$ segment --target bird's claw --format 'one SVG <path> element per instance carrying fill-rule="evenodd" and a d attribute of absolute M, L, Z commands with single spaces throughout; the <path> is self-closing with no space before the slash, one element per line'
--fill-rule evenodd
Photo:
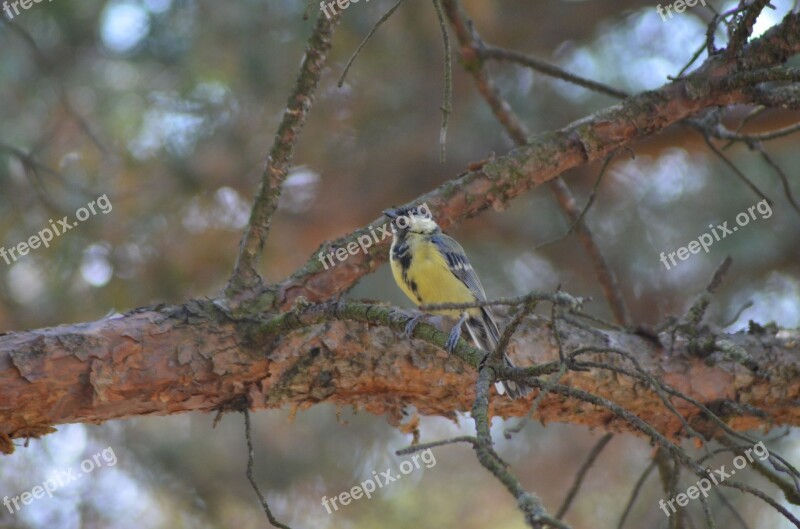
<path fill-rule="evenodd" d="M 445 345 L 445 349 L 447 352 L 452 354 L 461 336 L 461 329 L 459 324 L 452 329 L 448 338 Z"/>
<path fill-rule="evenodd" d="M 423 315 L 418 315 L 413 317 L 406 323 L 403 334 L 403 338 L 409 339 L 412 338 L 415 329 Z"/>

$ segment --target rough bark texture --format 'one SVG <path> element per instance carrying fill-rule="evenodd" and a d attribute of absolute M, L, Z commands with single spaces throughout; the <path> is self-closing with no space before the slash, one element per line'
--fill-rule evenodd
<path fill-rule="evenodd" d="M 468 411 L 473 404 L 476 372 L 463 361 L 423 342 L 403 339 L 385 325 L 391 309 L 379 306 L 365 321 L 329 321 L 274 338 L 252 332 L 253 322 L 233 322 L 207 301 L 193 301 L 185 305 L 141 310 L 114 319 L 10 334 L 0 337 L 0 434 L 6 440 L 50 432 L 53 425 L 75 422 L 95 423 L 132 416 L 213 410 L 246 397 L 255 408 L 306 407 L 322 402 L 353 406 L 400 421 L 407 406 L 413 406 L 422 414 L 454 417 L 456 411 Z M 672 352 L 649 339 L 617 331 L 587 331 L 563 322 L 558 324 L 566 353 L 579 345 L 623 349 L 633 353 L 647 372 L 717 411 L 733 428 L 742 429 L 768 424 L 800 425 L 800 334 L 784 331 L 734 335 L 724 337 L 746 349 L 759 367 L 756 372 L 736 363 L 723 361 L 717 352 L 705 360 L 689 357 L 685 345 L 678 340 Z M 684 436 L 679 419 L 666 413 L 657 395 L 642 383 L 606 370 L 569 373 L 562 382 L 618 402 L 670 437 Z M 543 401 L 537 416 L 545 421 L 570 422 L 620 431 L 631 428 L 607 411 L 552 394 Z M 558 359 L 558 353 L 549 321 L 533 318 L 520 328 L 510 351 L 522 366 Z M 505 416 L 524 414 L 529 404 L 498 397 L 493 401 L 494 413 Z M 702 412 L 679 399 L 672 401 L 693 426 L 702 426 Z M 727 401 L 764 410 L 768 417 L 737 413 L 722 404 Z M 598 353 L 581 358 L 631 367 L 626 360 Z"/>

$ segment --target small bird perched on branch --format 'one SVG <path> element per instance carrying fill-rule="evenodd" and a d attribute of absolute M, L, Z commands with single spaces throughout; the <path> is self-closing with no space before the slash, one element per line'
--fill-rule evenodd
<path fill-rule="evenodd" d="M 464 304 L 487 300 L 485 292 L 461 245 L 443 232 L 433 219 L 426 205 L 417 208 L 385 210 L 384 214 L 392 220 L 395 229 L 390 254 L 390 261 L 394 279 L 402 291 L 417 305 L 425 305 L 451 303 Z M 458 318 L 458 322 L 451 332 L 446 345 L 448 352 L 453 350 L 461 335 L 461 327 L 464 323 L 476 346 L 490 354 L 499 343 L 500 333 L 489 306 L 458 310 L 439 310 L 434 312 Z M 509 380 L 497 382 L 498 392 L 514 399 L 526 396 L 532 388 Z M 513 367 L 513 363 L 504 352 L 503 359 L 506 366 Z"/>

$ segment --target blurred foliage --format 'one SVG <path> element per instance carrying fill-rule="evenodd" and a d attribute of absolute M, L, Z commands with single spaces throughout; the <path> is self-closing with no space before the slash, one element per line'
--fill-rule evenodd
<path fill-rule="evenodd" d="M 0 243 L 9 249 L 105 193 L 114 206 L 7 266 L 0 260 L 0 332 L 97 319 L 113 311 L 216 293 L 228 277 L 256 185 L 311 28 L 303 3 L 280 0 L 241 0 L 235 3 L 177 0 L 66 1 L 34 4 L 11 21 L 33 38 L 39 51 L 7 23 L 0 26 Z M 336 34 L 331 60 L 300 143 L 263 261 L 264 277 L 278 281 L 312 257 L 320 243 L 376 219 L 385 207 L 406 202 L 460 173 L 468 163 L 513 147 L 478 95 L 470 78 L 456 67 L 446 164 L 438 163 L 438 132 L 443 79 L 441 38 L 432 7 L 426 2 L 407 2 L 378 32 L 353 66 L 342 89 L 335 85 L 348 57 L 391 2 L 376 0 L 350 5 Z M 792 327 L 800 325 L 800 216 L 790 208 L 778 179 L 760 159 L 738 145 L 726 152 L 774 201 L 773 212 L 667 272 L 658 259 L 756 203 L 758 199 L 711 155 L 698 135 L 687 128 L 677 127 L 634 146 L 635 158 L 622 151 L 610 166 L 587 217 L 638 321 L 652 323 L 684 310 L 727 254 L 735 263 L 709 315 L 718 322 L 728 322 L 748 299 L 754 302 L 730 328 L 739 329 L 750 319 Z M 0 461 L 0 495 L 15 496 L 43 481 L 52 469 L 65 469 L 112 445 L 120 462 L 11 515 L 0 506 L 1 527 L 263 527 L 266 522 L 244 475 L 246 457 L 241 416 L 226 416 L 215 431 L 206 415 L 125 420 L 96 427 L 70 426 Z M 400 462 L 391 452 L 410 441 L 378 418 L 341 411 L 349 424 L 338 425 L 335 410 L 326 406 L 303 412 L 291 423 L 286 412 L 256 413 L 257 477 L 279 517 L 297 527 L 523 527 L 513 501 L 462 446 L 436 450 L 437 465 L 328 515 L 319 503 Z M 526 2 L 474 0 L 464 4 L 488 42 L 538 56 L 574 72 L 632 92 L 658 87 L 678 71 L 704 39 L 706 14 L 699 6 L 663 23 L 650 3 L 549 0 Z M 597 314 L 609 316 L 590 264 L 574 236 L 534 251 L 569 228 L 547 189 L 536 189 L 501 212 L 488 212 L 451 230 L 466 247 L 490 298 L 561 286 L 573 294 L 593 297 Z M 570 425 L 533 426 L 500 450 L 554 513 L 586 451 L 600 436 Z M 511 66 L 491 67 L 501 90 L 534 132 L 552 130 L 615 103 L 610 98 Z M 576 528 L 614 526 L 637 477 L 647 465 L 650 448 L 625 435 L 611 442 L 566 519 Z M 662 496 L 655 474 L 648 481 L 627 527 L 666 527 L 666 519 L 655 506 Z M 384 267 L 360 283 L 350 294 L 407 305 Z M 738 496 L 731 498 L 748 519 L 772 528 L 784 523 L 761 503 Z M 581 202 L 587 198 L 600 167 L 594 164 L 564 175 Z M 786 169 L 800 164 L 796 136 L 769 143 L 769 150 Z M 471 429 L 433 418 L 421 422 L 424 441 Z M 800 117 L 788 111 L 770 111 L 752 123 L 752 131 L 783 127 Z M 759 18 L 756 34 L 778 21 L 791 5 L 779 0 Z M 798 456 L 796 436 L 778 442 L 786 455 Z M 721 526 L 733 516 L 717 500 L 712 503 Z M 795 195 L 800 194 L 796 169 L 790 170 Z M 16 157 L 6 146 L 30 155 Z"/>

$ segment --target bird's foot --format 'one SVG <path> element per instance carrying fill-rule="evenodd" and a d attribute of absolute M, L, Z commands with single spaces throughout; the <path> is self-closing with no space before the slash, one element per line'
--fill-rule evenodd
<path fill-rule="evenodd" d="M 412 338 L 414 331 L 420 320 L 424 315 L 420 314 L 411 318 L 406 324 L 402 336 L 407 339 Z"/>

